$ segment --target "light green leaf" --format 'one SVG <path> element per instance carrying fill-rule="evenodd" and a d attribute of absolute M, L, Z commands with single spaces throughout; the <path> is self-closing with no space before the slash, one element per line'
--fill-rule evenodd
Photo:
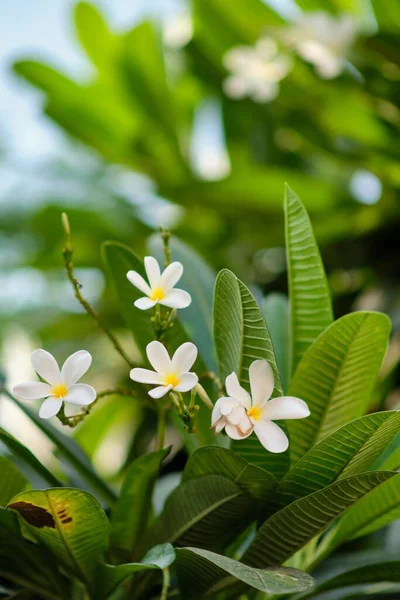
<path fill-rule="evenodd" d="M 121 489 L 120 496 L 112 512 L 111 519 L 110 544 L 113 551 L 126 553 L 133 558 L 140 556 L 140 548 L 146 528 L 151 507 L 151 499 L 155 483 L 162 463 L 169 452 L 169 448 L 160 450 L 142 456 L 133 462 L 127 472 Z"/>
<path fill-rule="evenodd" d="M 258 501 L 260 509 L 264 508 L 270 499 L 272 493 L 277 485 L 277 481 L 271 474 L 256 466 L 249 463 L 243 458 L 236 453 L 226 449 L 209 446 L 198 450 L 191 455 L 185 467 L 183 477 L 183 481 L 187 481 L 205 475 L 221 475 L 233 481 L 242 491 L 247 493 Z"/>
<path fill-rule="evenodd" d="M 116 566 L 102 563 L 98 565 L 96 576 L 96 587 L 94 597 L 98 600 L 104 600 L 108 598 L 123 581 L 136 572 L 151 570 L 160 570 L 168 567 L 175 561 L 175 552 L 173 547 L 169 544 L 162 544 L 151 549 L 139 563 L 129 563 Z"/>
<path fill-rule="evenodd" d="M 230 373 L 235 372 L 244 388 L 250 391 L 248 371 L 251 363 L 259 358 L 269 361 L 274 373 L 275 381 L 273 396 L 283 395 L 270 335 L 260 310 L 253 296 L 244 284 L 229 270 L 222 270 L 219 274 L 216 281 L 214 300 L 214 336 L 221 378 L 225 379 Z M 264 449 L 254 434 L 238 442 L 233 442 L 232 446 L 237 453 L 249 462 L 265 469 L 278 478 L 287 471 L 289 462 L 289 453 L 271 454 Z"/>
<path fill-rule="evenodd" d="M 293 569 L 280 568 L 270 569 L 255 569 L 236 560 L 209 551 L 196 548 L 177 549 L 177 570 L 180 587 L 183 598 L 193 599 L 197 597 L 212 596 L 222 589 L 228 587 L 239 580 L 247 585 L 268 594 L 281 594 L 301 592 L 306 590 L 313 586 L 315 582 L 309 574 Z"/>
<path fill-rule="evenodd" d="M 56 446 L 58 451 L 63 457 L 90 485 L 102 499 L 111 505 L 115 502 L 116 494 L 100 476 L 96 473 L 87 456 L 82 449 L 72 438 L 68 437 L 58 430 L 47 420 L 41 419 L 36 412 L 24 403 L 9 395 L 10 398 L 39 428 Z"/>
<path fill-rule="evenodd" d="M 258 531 L 256 537 L 243 557 L 243 561 L 247 564 L 261 568 L 283 563 L 315 536 L 326 530 L 329 525 L 349 507 L 376 487 L 397 475 L 390 471 L 365 473 L 347 478 L 334 483 L 325 488 L 298 500 L 276 513 L 265 522 Z"/>
<path fill-rule="evenodd" d="M 3 429 L 0 427 L 0 444 L 3 444 L 11 453 L 14 458 L 24 466 L 24 469 L 28 471 L 28 477 L 30 472 L 40 476 L 39 477 L 52 486 L 61 487 L 62 483 L 33 455 L 31 451 Z"/>
<path fill-rule="evenodd" d="M 190 338 L 196 345 L 207 368 L 212 371 L 216 371 L 216 361 L 214 351 L 212 328 L 212 317 L 215 274 L 200 255 L 179 239 L 172 237 L 170 241 L 170 248 L 173 261 L 180 261 L 184 267 L 184 273 L 177 286 L 191 294 L 192 302 L 190 306 L 179 312 L 179 319 L 183 324 Z M 148 242 L 151 254 L 156 257 L 161 266 L 165 261 L 163 245 L 160 235 L 153 235 Z"/>
<path fill-rule="evenodd" d="M 6 506 L 10 499 L 17 494 L 28 487 L 28 481 L 9 459 L 2 456 L 0 456 L 0 506 Z"/>
<path fill-rule="evenodd" d="M 400 428 L 400 411 L 387 411 L 361 417 L 345 425 L 321 441 L 299 460 L 280 483 L 275 504 L 281 508 L 300 498 L 325 487 L 337 480 L 360 473 L 368 469 Z"/>
<path fill-rule="evenodd" d="M 387 32 L 396 35 L 400 30 L 400 8 L 398 2 L 395 0 L 371 0 L 372 7 L 380 30 L 383 32 Z"/>
<path fill-rule="evenodd" d="M 285 193 L 285 224 L 289 293 L 291 309 L 291 332 L 292 338 L 291 361 L 291 372 L 294 373 L 301 359 L 308 348 L 333 320 L 331 300 L 329 289 L 323 265 L 307 212 L 300 200 L 287 185 Z"/>
<path fill-rule="evenodd" d="M 9 502 L 8 508 L 18 512 L 29 531 L 36 539 L 46 547 L 69 572 L 91 587 L 94 583 L 93 578 L 96 562 L 101 561 L 108 544 L 108 520 L 97 501 L 91 494 L 72 488 L 54 488 L 47 490 L 34 490 L 20 493 Z"/>
<path fill-rule="evenodd" d="M 291 455 L 293 462 L 299 460 L 311 447 L 343 425 L 365 413 L 372 393 L 387 346 L 390 329 L 390 321 L 385 314 L 370 312 L 355 312 L 341 318 L 331 325 L 306 352 L 294 375 L 289 388 L 289 394 L 300 398 L 307 402 L 312 415 L 306 419 L 289 422 L 289 428 L 291 443 Z"/>
<path fill-rule="evenodd" d="M 282 385 L 283 393 L 287 390 L 289 382 L 289 351 L 290 345 L 289 322 L 289 304 L 287 296 L 281 293 L 271 293 L 264 298 L 261 304 L 261 308 L 268 328 L 270 333 L 275 354 L 278 369 Z"/>
<path fill-rule="evenodd" d="M 185 482 L 173 491 L 167 500 L 162 514 L 156 520 L 150 532 L 150 544 L 170 542 L 176 542 L 180 545 L 191 544 L 201 547 L 211 545 L 233 536 L 246 526 L 252 519 L 253 500 L 246 494 L 242 493 L 239 487 L 229 479 L 218 475 L 206 475 Z"/>
<path fill-rule="evenodd" d="M 79 2 L 75 7 L 75 24 L 79 41 L 94 65 L 101 69 L 112 67 L 115 52 L 117 39 L 110 31 L 103 17 L 97 8 L 87 2 Z"/>

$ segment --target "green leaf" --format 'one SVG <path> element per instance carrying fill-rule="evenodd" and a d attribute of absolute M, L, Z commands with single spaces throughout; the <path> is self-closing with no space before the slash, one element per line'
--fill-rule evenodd
<path fill-rule="evenodd" d="M 112 67 L 116 46 L 117 39 L 110 31 L 103 17 L 96 7 L 86 2 L 79 2 L 75 8 L 75 24 L 79 41 L 94 65 L 101 69 Z"/>
<path fill-rule="evenodd" d="M 261 307 L 267 326 L 270 332 L 278 369 L 280 376 L 283 392 L 287 390 L 289 382 L 289 349 L 290 345 L 289 322 L 289 304 L 287 296 L 281 293 L 271 293 L 262 300 Z"/>
<path fill-rule="evenodd" d="M 222 270 L 216 280 L 214 300 L 214 336 L 221 378 L 225 379 L 230 373 L 235 372 L 244 388 L 250 391 L 248 371 L 251 363 L 259 358 L 269 361 L 274 373 L 275 381 L 273 396 L 282 396 L 282 389 L 270 335 L 260 310 L 253 296 L 244 284 L 229 270 Z M 232 446 L 237 453 L 249 462 L 265 469 L 278 478 L 286 472 L 289 465 L 289 453 L 273 454 L 267 452 L 253 433 L 251 436 L 238 442 L 233 442 Z"/>
<path fill-rule="evenodd" d="M 58 451 L 63 457 L 82 477 L 86 481 L 87 481 L 96 493 L 109 504 L 112 505 L 116 499 L 116 494 L 100 477 L 95 471 L 88 458 L 81 448 L 72 438 L 68 437 L 58 430 L 47 420 L 41 419 L 36 412 L 24 403 L 9 395 L 10 398 L 39 428 L 56 446 Z"/>
<path fill-rule="evenodd" d="M 0 480 L 0 506 L 6 506 L 10 499 L 18 493 L 28 487 L 28 481 L 20 472 L 9 459 L 2 456 L 0 456 L 0 471 L 1 475 Z"/>
<path fill-rule="evenodd" d="M 183 482 L 206 475 L 221 475 L 231 480 L 244 492 L 248 494 L 258 501 L 260 508 L 265 507 L 270 499 L 271 494 L 277 485 L 277 481 L 271 474 L 256 466 L 249 463 L 243 458 L 236 453 L 227 449 L 212 447 L 205 447 L 198 450 L 191 455 L 185 467 L 183 478 Z"/>
<path fill-rule="evenodd" d="M 191 294 L 192 302 L 190 306 L 179 312 L 179 319 L 183 324 L 190 338 L 196 345 L 207 368 L 212 371 L 216 371 L 216 361 L 214 351 L 212 328 L 213 327 L 212 316 L 215 274 L 200 255 L 179 239 L 172 237 L 170 241 L 170 248 L 173 261 L 177 260 L 183 264 L 184 272 L 178 286 Z M 165 263 L 163 245 L 160 235 L 153 235 L 148 242 L 151 254 L 156 257 L 160 264 Z"/>
<path fill-rule="evenodd" d="M 308 452 L 289 472 L 280 483 L 276 500 L 276 506 L 283 507 L 300 498 L 325 487 L 337 480 L 363 472 L 371 466 L 399 429 L 400 425 L 400 411 L 387 411 L 361 417 L 345 425 L 321 441 Z"/>
<path fill-rule="evenodd" d="M 189 599 L 216 594 L 220 590 L 230 585 L 238 580 L 258 590 L 268 594 L 280 594 L 293 593 L 305 591 L 314 585 L 314 580 L 309 574 L 293 569 L 280 568 L 270 569 L 255 569 L 236 560 L 209 551 L 196 548 L 177 549 L 177 572 L 182 596 Z"/>
<path fill-rule="evenodd" d="M 93 583 L 96 562 L 102 560 L 108 544 L 108 520 L 97 501 L 91 494 L 72 488 L 54 488 L 47 490 L 34 490 L 21 493 L 14 497 L 9 504 L 8 508 L 17 511 L 31 534 L 50 551 L 69 572 L 91 587 Z"/>
<path fill-rule="evenodd" d="M 243 556 L 243 561 L 247 564 L 261 568 L 283 563 L 310 540 L 323 531 L 350 506 L 373 489 L 396 475 L 395 473 L 387 471 L 365 473 L 347 478 L 334 483 L 325 488 L 298 500 L 276 513 L 265 522 L 258 531 L 253 542 Z"/>
<path fill-rule="evenodd" d="M 295 463 L 316 443 L 346 423 L 364 414 L 367 409 L 387 346 L 390 329 L 390 321 L 385 314 L 371 312 L 356 312 L 345 316 L 333 323 L 306 352 L 294 375 L 289 388 L 289 395 L 298 397 L 306 401 L 311 412 L 310 418 L 289 422 L 289 428 L 291 443 L 291 457 Z"/>
<path fill-rule="evenodd" d="M 398 2 L 395 0 L 371 0 L 372 7 L 380 30 L 388 33 L 397 34 L 400 30 L 400 8 Z"/>
<path fill-rule="evenodd" d="M 361 499 L 355 506 L 350 508 L 344 516 L 339 521 L 326 540 L 326 546 L 333 549 L 343 543 L 359 537 L 364 536 L 384 527 L 394 521 L 400 518 L 400 477 L 396 476 L 370 492 L 366 497 Z"/>
<path fill-rule="evenodd" d="M 307 212 L 300 200 L 287 185 L 285 193 L 285 226 L 288 272 L 288 280 L 291 311 L 291 334 L 292 338 L 291 361 L 291 372 L 294 373 L 301 359 L 308 348 L 316 339 L 333 321 L 333 316 L 329 289 L 323 265 Z"/>
<path fill-rule="evenodd" d="M 155 522 L 150 532 L 150 541 L 151 545 L 168 542 L 176 542 L 180 545 L 191 544 L 201 547 L 219 543 L 224 539 L 231 537 L 245 527 L 252 519 L 253 500 L 246 494 L 242 493 L 239 487 L 229 479 L 218 475 L 206 475 L 185 482 L 173 491 L 167 500 L 162 513 Z"/>
<path fill-rule="evenodd" d="M 0 427 L 0 443 L 7 447 L 7 448 L 16 459 L 21 462 L 24 468 L 28 467 L 28 478 L 30 471 L 52 486 L 61 487 L 62 483 L 33 455 L 31 451 L 3 429 Z"/>
<path fill-rule="evenodd" d="M 111 521 L 110 544 L 113 551 L 125 553 L 134 558 L 140 555 L 140 548 L 144 532 L 146 529 L 151 507 L 151 498 L 156 480 L 163 461 L 170 451 L 169 447 L 144 455 L 133 462 L 127 472 L 121 489 L 120 496 L 112 512 Z"/>
<path fill-rule="evenodd" d="M 137 572 L 157 569 L 161 570 L 170 566 L 175 561 L 175 552 L 173 547 L 169 544 L 162 544 L 151 549 L 139 563 L 129 563 L 115 566 L 102 563 L 98 565 L 96 576 L 96 585 L 94 597 L 98 600 L 104 600 L 109 597 L 122 582 L 128 577 Z"/>

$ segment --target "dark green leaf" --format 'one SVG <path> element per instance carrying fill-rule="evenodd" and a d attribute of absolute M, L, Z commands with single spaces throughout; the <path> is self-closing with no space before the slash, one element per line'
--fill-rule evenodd
<path fill-rule="evenodd" d="M 0 506 L 6 506 L 10 499 L 17 494 L 28 487 L 28 482 L 26 479 L 8 458 L 0 456 Z"/>

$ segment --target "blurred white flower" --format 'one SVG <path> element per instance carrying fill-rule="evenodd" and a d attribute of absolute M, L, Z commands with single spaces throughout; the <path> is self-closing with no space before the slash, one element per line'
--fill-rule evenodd
<path fill-rule="evenodd" d="M 329 79 L 338 76 L 342 71 L 344 67 L 347 53 L 355 37 L 355 24 L 349 15 L 343 14 L 339 18 L 322 11 L 301 14 L 297 20 L 283 35 L 284 41 L 291 47 L 304 59 L 315 66 L 317 73 L 323 78 Z"/>
<path fill-rule="evenodd" d="M 295 397 L 287 396 L 276 398 L 270 400 L 274 387 L 274 378 L 272 368 L 266 360 L 257 360 L 252 363 L 249 370 L 251 396 L 239 383 L 237 376 L 234 372 L 226 378 L 226 389 L 229 396 L 220 398 L 215 404 L 212 415 L 212 426 L 218 434 L 224 428 L 229 437 L 236 440 L 244 439 L 254 432 L 263 446 L 272 453 L 282 453 L 288 448 L 289 440 L 281 428 L 272 421 L 279 420 L 306 418 L 310 413 L 307 404 L 302 400 Z"/>
<path fill-rule="evenodd" d="M 87 406 L 96 400 L 96 391 L 89 385 L 76 383 L 87 372 L 93 359 L 88 351 L 82 350 L 70 355 L 63 365 L 61 371 L 54 357 L 48 352 L 42 349 L 33 351 L 31 358 L 32 366 L 41 378 L 48 383 L 36 381 L 15 385 L 12 391 L 16 397 L 25 400 L 34 400 L 46 398 L 42 404 L 38 416 L 47 419 L 54 417 L 60 411 L 63 401 L 76 406 Z"/>
<path fill-rule="evenodd" d="M 140 383 L 157 385 L 158 386 L 148 392 L 151 397 L 156 399 L 160 398 L 172 390 L 179 392 L 187 392 L 196 386 L 198 382 L 198 378 L 196 374 L 188 371 L 193 365 L 197 357 L 197 349 L 195 345 L 189 342 L 182 344 L 176 351 L 171 359 L 166 349 L 162 343 L 158 341 L 153 341 L 147 345 L 146 351 L 149 362 L 153 366 L 154 371 L 141 368 L 135 368 L 131 370 L 130 375 L 132 380 Z"/>
<path fill-rule="evenodd" d="M 262 103 L 270 101 L 277 97 L 279 90 L 279 83 L 288 73 L 291 67 L 291 59 L 287 56 L 280 53 L 276 42 L 270 38 L 263 38 L 256 42 L 255 46 L 240 46 L 233 48 L 225 54 L 223 62 L 225 66 L 231 73 L 224 81 L 223 88 L 226 94 L 231 98 L 238 99 L 249 97 L 255 102 Z"/>
<path fill-rule="evenodd" d="M 173 289 L 183 274 L 183 265 L 179 262 L 172 262 L 161 274 L 159 265 L 157 261 L 154 257 L 149 256 L 144 258 L 145 269 L 149 283 L 148 284 L 140 274 L 132 270 L 127 273 L 128 280 L 147 296 L 135 301 L 134 305 L 141 310 L 146 310 L 153 307 L 158 303 L 167 307 L 179 309 L 189 306 L 191 302 L 191 296 L 186 291 L 179 289 Z"/>

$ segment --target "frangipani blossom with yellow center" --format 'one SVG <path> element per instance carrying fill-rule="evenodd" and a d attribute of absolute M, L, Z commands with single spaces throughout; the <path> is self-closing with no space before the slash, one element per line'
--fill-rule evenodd
<path fill-rule="evenodd" d="M 23 400 L 34 400 L 45 398 L 38 415 L 46 420 L 55 416 L 61 408 L 63 402 L 78 406 L 88 406 L 96 399 L 96 391 L 89 385 L 76 383 L 87 372 L 93 359 L 88 351 L 81 350 L 69 356 L 60 369 L 54 357 L 48 352 L 42 349 L 38 349 L 32 353 L 31 360 L 34 369 L 45 382 L 30 382 L 16 385 L 13 389 L 14 396 Z"/>
<path fill-rule="evenodd" d="M 236 440 L 244 439 L 254 432 L 263 446 L 272 453 L 282 453 L 288 448 L 289 440 L 281 428 L 274 422 L 275 420 L 300 419 L 309 416 L 310 412 L 306 403 L 297 397 L 286 396 L 270 399 L 274 388 L 274 376 L 270 364 L 264 360 L 257 360 L 252 363 L 249 369 L 251 395 L 241 386 L 235 373 L 233 373 L 226 378 L 226 389 L 229 396 L 218 399 L 212 413 L 212 426 L 217 434 L 224 429 L 229 437 Z"/>
<path fill-rule="evenodd" d="M 148 283 L 145 280 L 140 274 L 132 270 L 127 273 L 128 281 L 146 295 L 134 302 L 134 305 L 141 310 L 146 310 L 154 307 L 157 303 L 171 308 L 180 309 L 185 308 L 191 304 L 191 296 L 186 291 L 173 288 L 183 275 L 183 265 L 179 262 L 172 262 L 161 274 L 159 265 L 157 261 L 154 257 L 149 256 L 144 258 L 144 262 Z"/>
<path fill-rule="evenodd" d="M 148 392 L 152 398 L 158 399 L 173 390 L 179 392 L 187 392 L 196 386 L 198 382 L 198 378 L 196 374 L 190 371 L 197 357 L 197 349 L 195 345 L 189 342 L 182 344 L 176 351 L 171 359 L 166 349 L 162 343 L 158 341 L 153 341 L 147 345 L 146 351 L 149 362 L 153 366 L 154 371 L 141 368 L 135 368 L 131 370 L 130 376 L 133 381 L 146 384 L 153 384 L 158 386 Z"/>
<path fill-rule="evenodd" d="M 224 56 L 224 66 L 230 71 L 230 75 L 224 81 L 223 88 L 227 96 L 236 99 L 250 97 L 254 102 L 262 103 L 270 101 L 277 97 L 279 90 L 279 82 L 289 73 L 291 66 L 291 60 L 288 56 L 281 54 L 275 41 L 270 38 L 262 38 L 253 46 L 240 46 L 232 48 Z"/>
<path fill-rule="evenodd" d="M 319 76 L 326 79 L 337 77 L 344 69 L 347 54 L 355 37 L 355 22 L 347 13 L 337 17 L 323 11 L 302 14 L 293 25 L 283 33 L 283 38 L 287 44 L 295 50 L 306 61 L 314 65 Z"/>

